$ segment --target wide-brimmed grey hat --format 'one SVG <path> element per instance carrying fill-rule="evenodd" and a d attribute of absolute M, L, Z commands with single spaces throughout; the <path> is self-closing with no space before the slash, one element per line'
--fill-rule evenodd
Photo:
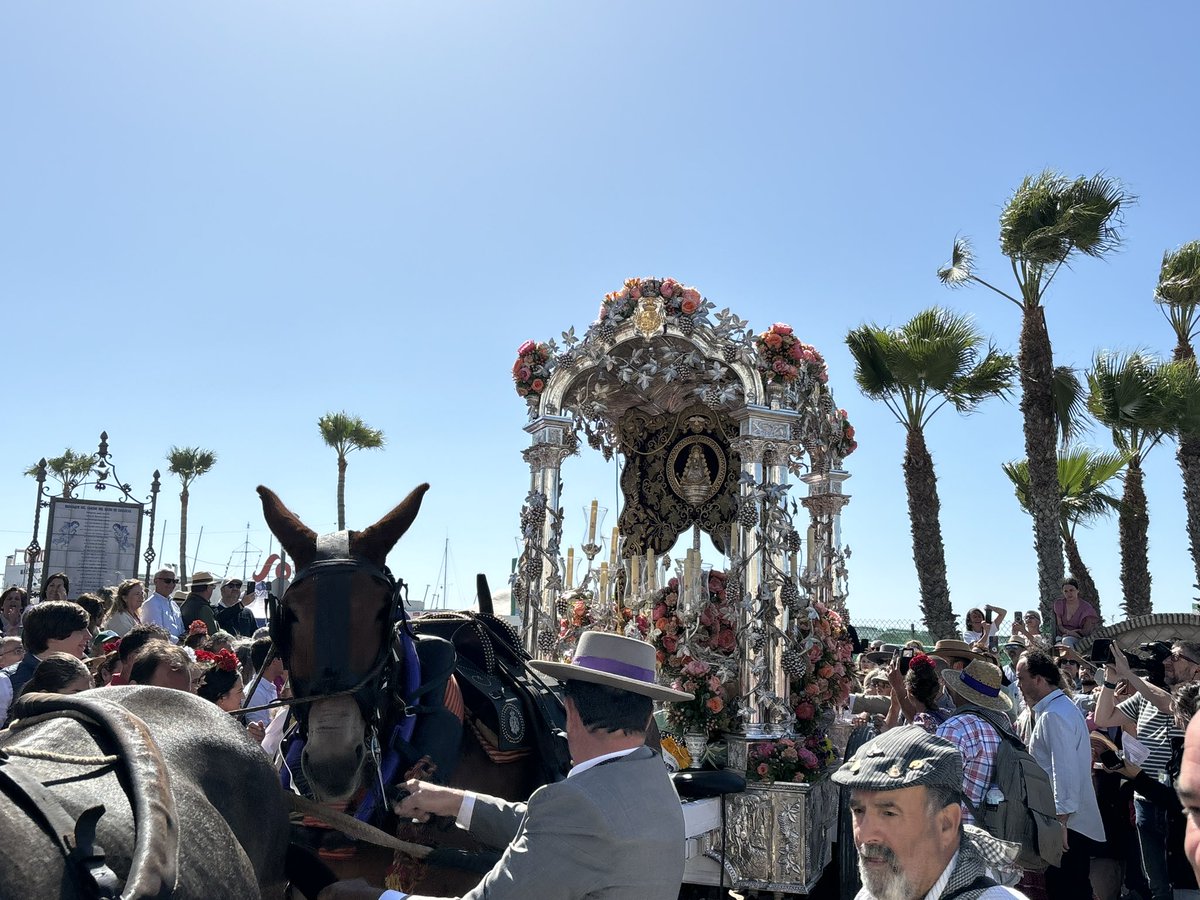
<path fill-rule="evenodd" d="M 655 680 L 655 648 L 647 642 L 606 632 L 588 631 L 580 636 L 572 662 L 568 663 L 535 660 L 529 663 L 532 668 L 561 680 L 576 680 L 609 686 L 658 700 L 673 701 L 693 700 L 693 694 L 659 685 Z"/>
<path fill-rule="evenodd" d="M 864 744 L 832 776 L 833 782 L 865 791 L 887 791 L 919 786 L 963 789 L 962 756 L 955 744 L 928 732 L 920 726 L 912 725 L 893 728 Z"/>

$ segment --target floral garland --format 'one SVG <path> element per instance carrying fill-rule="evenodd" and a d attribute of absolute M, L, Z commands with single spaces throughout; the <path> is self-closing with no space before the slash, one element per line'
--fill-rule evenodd
<path fill-rule="evenodd" d="M 798 645 L 807 664 L 801 674 L 790 679 L 789 701 L 795 716 L 797 733 L 807 736 L 822 734 L 822 729 L 818 711 L 846 703 L 851 691 L 851 679 L 847 668 L 853 653 L 841 616 L 818 601 L 810 606 L 809 617 L 798 622 Z"/>
<path fill-rule="evenodd" d="M 107 641 L 103 644 L 101 649 L 103 654 L 107 654 L 117 652 L 119 651 L 120 643 L 120 638 Z"/>
<path fill-rule="evenodd" d="M 522 397 L 538 397 L 545 388 L 551 367 L 552 351 L 547 343 L 527 340 L 518 349 L 518 355 L 512 369 L 512 374 L 518 395 Z"/>
<path fill-rule="evenodd" d="M 783 738 L 771 741 L 757 742 L 750 745 L 748 754 L 747 778 L 755 781 L 810 782 L 819 780 L 836 760 L 836 751 L 830 739 L 823 734 L 816 734 L 803 738 Z"/>
<path fill-rule="evenodd" d="M 637 308 L 637 301 L 644 297 L 662 297 L 665 314 L 676 318 L 693 316 L 703 307 L 703 297 L 696 288 L 683 285 L 672 278 L 660 280 L 648 278 L 631 278 L 625 280 L 623 288 L 618 291 L 606 294 L 597 317 L 598 322 L 608 322 L 615 326 L 629 318 Z"/>
<path fill-rule="evenodd" d="M 223 649 L 217 653 L 200 649 L 194 651 L 195 660 L 199 663 L 206 664 L 216 669 L 229 673 L 236 671 L 239 665 L 238 656 L 228 649 Z"/>
<path fill-rule="evenodd" d="M 847 411 L 843 409 L 838 409 L 835 415 L 835 420 L 834 424 L 838 434 L 831 449 L 839 458 L 844 459 L 854 452 L 858 448 L 858 443 L 855 439 L 855 430 L 849 420 Z"/>
<path fill-rule="evenodd" d="M 559 628 L 557 651 L 565 661 L 571 657 L 580 637 L 584 632 L 592 629 L 596 622 L 591 606 L 595 596 L 591 590 L 576 589 L 564 593 L 558 600 Z"/>
<path fill-rule="evenodd" d="M 683 731 L 697 731 L 712 735 L 733 729 L 737 722 L 736 692 L 733 688 L 734 665 L 733 658 L 737 646 L 735 626 L 737 613 L 727 595 L 725 574 L 717 570 L 708 574 L 708 600 L 700 610 L 694 630 L 690 635 L 678 613 L 679 585 L 676 577 L 654 595 L 652 605 L 650 639 L 656 650 L 656 658 L 663 675 L 671 678 L 673 688 L 694 693 L 693 700 L 667 704 L 668 724 Z"/>
<path fill-rule="evenodd" d="M 812 380 L 824 384 L 828 382 L 828 371 L 823 356 L 811 345 L 801 342 L 794 334 L 791 326 L 781 323 L 776 323 L 755 338 L 755 345 L 760 358 L 758 367 L 768 381 L 777 384 L 787 384 L 797 380 L 802 372 Z"/>

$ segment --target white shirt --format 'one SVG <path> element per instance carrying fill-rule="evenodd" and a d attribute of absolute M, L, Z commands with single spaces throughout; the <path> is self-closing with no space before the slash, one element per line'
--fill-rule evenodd
<path fill-rule="evenodd" d="M 155 624 L 165 629 L 171 637 L 173 643 L 177 643 L 184 632 L 182 620 L 177 607 L 172 600 L 156 592 L 144 604 L 140 611 L 143 624 Z"/>
<path fill-rule="evenodd" d="M 1091 746 L 1084 715 L 1061 690 L 1055 689 L 1032 707 L 1033 726 L 1029 742 L 1029 752 L 1046 772 L 1052 783 L 1057 814 L 1068 814 L 1067 828 L 1103 843 L 1105 834 L 1093 786 Z"/>

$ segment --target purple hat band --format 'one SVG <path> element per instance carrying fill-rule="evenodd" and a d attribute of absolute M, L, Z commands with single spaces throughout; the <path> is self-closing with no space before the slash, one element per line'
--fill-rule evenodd
<path fill-rule="evenodd" d="M 583 656 L 574 658 L 573 664 L 580 667 L 654 684 L 654 674 L 653 670 L 603 657 Z"/>
<path fill-rule="evenodd" d="M 978 692 L 989 697 L 997 697 L 999 694 L 999 687 L 992 687 L 977 680 L 965 672 L 961 672 L 960 677 L 961 681 Z"/>

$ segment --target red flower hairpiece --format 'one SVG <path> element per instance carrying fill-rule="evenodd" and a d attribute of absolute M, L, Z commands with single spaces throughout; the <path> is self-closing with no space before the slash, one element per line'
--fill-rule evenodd
<path fill-rule="evenodd" d="M 118 637 L 117 639 L 111 640 L 104 643 L 101 648 L 103 653 L 107 654 L 119 651 L 120 641 Z"/>
<path fill-rule="evenodd" d="M 914 668 L 922 668 L 926 667 L 933 669 L 935 665 L 932 659 L 927 655 L 922 653 L 918 653 L 911 659 L 909 664 L 910 670 Z"/>
<path fill-rule="evenodd" d="M 237 656 L 231 651 L 227 649 L 222 649 L 219 653 L 215 654 L 216 658 L 214 664 L 216 668 L 226 672 L 235 672 L 239 664 Z"/>
<path fill-rule="evenodd" d="M 210 651 L 202 649 L 197 649 L 195 652 L 195 657 L 197 662 L 205 664 L 211 664 L 217 661 L 218 656 Z"/>
<path fill-rule="evenodd" d="M 197 619 L 190 624 L 188 633 L 189 635 L 199 633 L 208 634 L 208 628 L 206 624 L 203 620 Z"/>

